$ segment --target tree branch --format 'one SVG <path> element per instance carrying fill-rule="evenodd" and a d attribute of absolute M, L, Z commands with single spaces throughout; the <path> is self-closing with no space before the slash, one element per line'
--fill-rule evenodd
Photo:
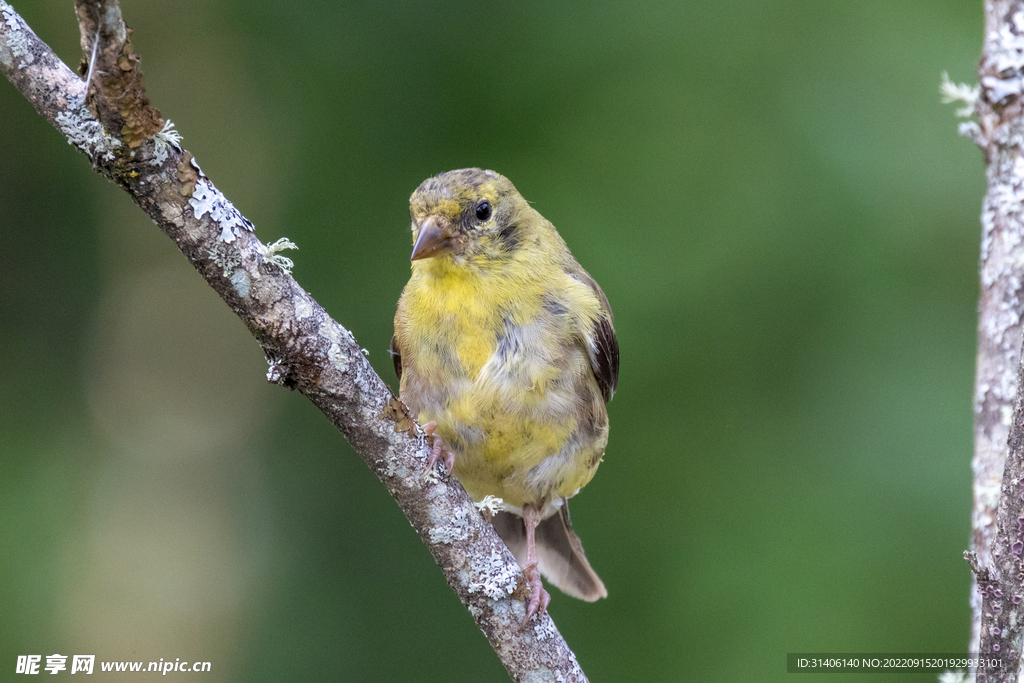
<path fill-rule="evenodd" d="M 528 590 L 516 561 L 455 479 L 421 478 L 426 456 L 422 433 L 404 405 L 394 397 L 369 364 L 351 333 L 332 319 L 289 274 L 290 262 L 256 239 L 252 224 L 219 192 L 145 96 L 138 64 L 116 0 L 76 0 L 84 56 L 82 74 L 92 74 L 87 96 L 85 83 L 60 61 L 4 0 L 0 0 L 0 70 L 48 121 L 89 158 L 95 170 L 122 187 L 173 241 L 194 267 L 246 325 L 270 361 L 268 380 L 304 393 L 344 435 L 394 497 L 514 680 L 586 681 L 584 673 L 548 615 L 533 620 L 525 631 L 519 630 Z"/>
<path fill-rule="evenodd" d="M 1013 448 L 1020 440 L 1019 391 L 1019 365 L 1022 334 L 1021 314 L 1024 309 L 1024 139 L 1024 88 L 1021 78 L 1024 65 L 1024 17 L 1020 0 L 994 0 L 986 2 L 985 41 L 979 70 L 981 89 L 973 107 L 979 123 L 962 123 L 961 132 L 982 147 L 987 165 L 988 192 L 982 208 L 981 275 L 977 370 L 975 386 L 975 453 L 972 461 L 974 498 L 970 560 L 976 575 L 971 600 L 973 616 L 970 651 L 1013 653 L 1015 672 L 1019 663 L 1020 633 L 1000 626 L 1005 616 L 1020 609 L 1011 600 L 1022 591 L 1012 568 L 1014 540 L 1019 533 L 1017 521 L 1021 475 Z M 979 670 L 979 679 L 990 674 Z"/>
<path fill-rule="evenodd" d="M 977 557 L 969 558 L 975 573 L 979 594 L 983 599 L 980 650 L 982 664 L 978 669 L 977 682 L 997 681 L 1009 683 L 1018 681 L 1022 640 L 1024 636 L 1024 508 L 1024 362 L 1018 364 L 1017 379 L 1017 390 L 997 513 L 997 532 L 991 553 L 994 563 L 994 568 L 977 565 Z M 999 666 L 988 666 L 984 664 L 993 654 L 1001 659 Z"/>

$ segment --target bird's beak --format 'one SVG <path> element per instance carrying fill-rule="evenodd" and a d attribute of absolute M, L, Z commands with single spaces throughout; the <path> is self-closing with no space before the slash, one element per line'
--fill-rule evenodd
<path fill-rule="evenodd" d="M 447 220 L 431 215 L 424 220 L 420 227 L 411 257 L 412 261 L 434 257 L 453 252 L 457 246 L 457 242 L 451 229 L 451 225 Z"/>

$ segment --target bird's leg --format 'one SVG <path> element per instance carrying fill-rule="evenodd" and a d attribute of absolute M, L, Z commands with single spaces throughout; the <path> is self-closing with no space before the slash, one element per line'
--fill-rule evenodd
<path fill-rule="evenodd" d="M 432 443 L 432 447 L 423 476 L 424 477 L 428 476 L 433 469 L 436 463 L 444 456 L 442 461 L 444 466 L 446 475 L 450 475 L 453 471 L 455 456 L 452 450 L 445 448 L 443 440 L 441 436 L 434 433 L 437 427 L 437 423 L 432 420 L 422 426 L 428 438 Z"/>
<path fill-rule="evenodd" d="M 529 505 L 523 505 L 523 515 L 526 533 L 526 561 L 523 570 L 530 588 L 530 597 L 528 602 L 524 619 L 521 625 L 521 630 L 525 629 L 526 625 L 535 614 L 544 614 L 550 601 L 550 595 L 543 587 L 537 559 L 535 536 L 536 527 L 542 520 L 541 514 L 544 506 L 543 501 L 539 506 Z"/>

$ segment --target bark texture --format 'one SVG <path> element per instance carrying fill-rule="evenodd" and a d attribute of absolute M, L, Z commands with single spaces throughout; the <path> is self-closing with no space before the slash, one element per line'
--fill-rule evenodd
<path fill-rule="evenodd" d="M 987 166 L 988 191 L 982 209 L 978 353 L 974 403 L 975 415 L 975 453 L 972 461 L 974 498 L 970 560 L 975 571 L 975 584 L 971 599 L 973 618 L 970 651 L 997 652 L 1019 658 L 1019 631 L 998 626 L 1009 613 L 1003 602 L 1018 610 L 1012 599 L 1020 592 L 1018 573 L 1010 568 L 1013 540 L 1021 534 L 1009 500 L 1024 491 L 1013 468 L 1004 473 L 1013 416 L 1022 336 L 1021 313 L 1024 308 L 1024 179 L 1024 82 L 1024 4 L 1019 0 L 991 0 L 985 3 L 985 41 L 979 69 L 981 89 L 973 110 L 979 122 L 963 124 L 960 131 L 982 148 Z M 978 679 L 991 674 L 980 670 Z"/>

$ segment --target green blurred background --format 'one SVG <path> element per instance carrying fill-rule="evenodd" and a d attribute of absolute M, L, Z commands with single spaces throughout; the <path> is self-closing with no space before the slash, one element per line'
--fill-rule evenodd
<path fill-rule="evenodd" d="M 367 348 L 376 371 L 395 385 L 387 350 L 396 301 L 409 273 L 408 195 L 428 175 L 478 165 L 505 173 L 557 228 L 613 304 L 623 357 L 609 445 L 601 471 L 573 504 L 574 521 L 611 597 L 591 605 L 555 593 L 550 612 L 592 681 L 783 681 L 787 652 L 964 652 L 968 638 L 970 471 L 979 209 L 984 189 L 982 154 L 957 134 L 954 108 L 939 103 L 940 74 L 972 83 L 982 36 L 982 3 L 761 1 L 614 3 L 333 2 L 248 0 L 123 2 L 151 100 L 176 126 L 205 171 L 270 242 L 284 235 L 299 244 L 294 275 Z M 502 681 L 505 672 L 394 503 L 337 432 L 302 396 L 265 383 L 266 361 L 246 331 L 153 224 L 3 82 L 0 93 L 0 671 L 12 672 L 16 654 L 93 653 L 100 660 L 207 660 L 214 668 L 203 681 Z M 69 65 L 81 59 L 71 1 L 15 0 L 14 7 Z M 934 680 L 935 676 L 860 676 L 856 680 Z"/>

